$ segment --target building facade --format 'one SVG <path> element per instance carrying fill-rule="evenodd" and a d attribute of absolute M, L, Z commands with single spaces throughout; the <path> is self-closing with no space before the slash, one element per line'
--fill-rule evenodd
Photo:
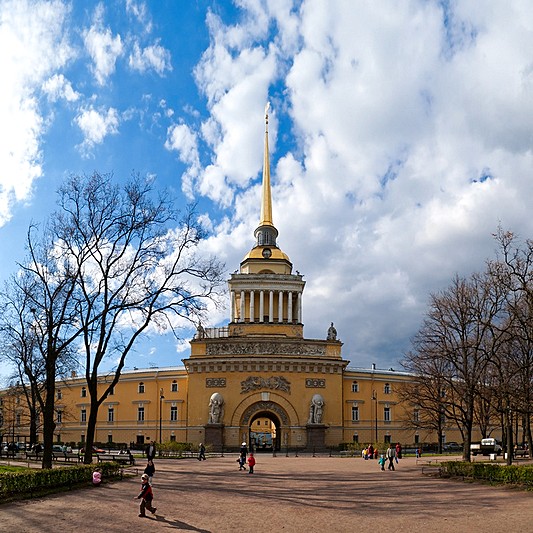
<path fill-rule="evenodd" d="M 410 378 L 407 374 L 391 370 L 351 369 L 342 355 L 342 344 L 332 322 L 329 328 L 325 324 L 324 339 L 305 339 L 304 334 L 302 300 L 305 282 L 299 272 L 294 273 L 290 258 L 277 245 L 278 232 L 273 222 L 268 144 L 268 115 L 266 115 L 262 188 L 259 224 L 254 233 L 255 244 L 243 259 L 238 270 L 229 278 L 230 318 L 227 327 L 205 328 L 200 325 L 191 343 L 190 354 L 181 367 L 126 371 L 99 411 L 95 442 L 131 443 L 142 444 L 149 440 L 206 443 L 217 449 L 237 449 L 243 441 L 268 449 L 291 449 L 324 450 L 346 442 L 377 443 L 400 441 L 406 443 L 436 442 L 436 435 L 415 430 L 409 422 L 415 414 L 399 401 L 398 391 Z M 57 384 L 56 410 L 57 414 L 56 441 L 61 442 L 84 442 L 90 405 L 84 378 L 73 375 Z M 2 420 L 4 434 L 24 435 L 23 405 L 9 414 L 4 404 Z M 457 433 L 451 430 L 449 440 L 457 440 Z M 102 388 L 106 382 L 106 376 L 100 376 Z"/>

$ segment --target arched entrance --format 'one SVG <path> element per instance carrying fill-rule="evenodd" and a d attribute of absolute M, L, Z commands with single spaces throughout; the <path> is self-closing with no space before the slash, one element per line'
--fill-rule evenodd
<path fill-rule="evenodd" d="M 279 436 L 281 433 L 281 425 L 278 417 L 271 412 L 265 411 L 254 414 L 249 423 L 248 438 L 251 450 L 257 452 L 270 452 L 279 450 Z"/>
<path fill-rule="evenodd" d="M 246 426 L 248 429 L 248 441 L 251 451 L 260 452 L 265 452 L 280 451 L 282 443 L 282 436 L 286 431 L 289 425 L 289 418 L 286 412 L 279 404 L 269 401 L 261 401 L 252 404 L 244 411 L 241 421 L 241 426 Z"/>

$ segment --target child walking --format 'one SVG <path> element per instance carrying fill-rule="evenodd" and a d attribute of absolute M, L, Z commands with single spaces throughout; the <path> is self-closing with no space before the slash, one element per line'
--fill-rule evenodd
<path fill-rule="evenodd" d="M 250 453 L 248 458 L 249 472 L 247 473 L 252 474 L 254 473 L 254 467 L 256 463 L 255 457 L 254 457 L 253 453 Z"/>
<path fill-rule="evenodd" d="M 149 479 L 147 474 L 143 474 L 141 478 L 142 483 L 140 492 L 136 499 L 141 499 L 139 517 L 146 517 L 145 510 L 146 508 L 154 515 L 157 509 L 154 507 L 152 507 L 153 495 L 152 488 L 148 480 Z"/>
<path fill-rule="evenodd" d="M 378 463 L 380 466 L 382 471 L 386 470 L 385 469 L 386 459 L 384 455 L 382 454 L 379 459 Z"/>

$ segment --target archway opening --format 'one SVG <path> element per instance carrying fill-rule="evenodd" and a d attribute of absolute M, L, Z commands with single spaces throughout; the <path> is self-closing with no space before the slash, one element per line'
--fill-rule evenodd
<path fill-rule="evenodd" d="M 257 453 L 277 451 L 281 450 L 281 423 L 279 418 L 274 413 L 267 411 L 259 411 L 251 417 L 249 425 L 249 437 L 250 449 Z"/>

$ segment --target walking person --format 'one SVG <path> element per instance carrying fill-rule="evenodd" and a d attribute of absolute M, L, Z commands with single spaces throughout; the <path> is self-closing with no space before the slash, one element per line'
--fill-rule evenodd
<path fill-rule="evenodd" d="M 152 439 L 150 443 L 146 448 L 146 455 L 148 460 L 152 460 L 152 462 L 155 457 L 156 453 L 156 448 L 155 443 Z"/>
<path fill-rule="evenodd" d="M 249 470 L 249 474 L 253 474 L 254 472 L 254 467 L 256 463 L 255 457 L 254 457 L 253 453 L 250 453 L 248 460 Z"/>
<path fill-rule="evenodd" d="M 246 470 L 246 466 L 248 452 L 246 442 L 242 442 L 240 450 L 239 463 L 239 470 Z"/>
<path fill-rule="evenodd" d="M 145 509 L 148 509 L 154 515 L 157 509 L 152 506 L 153 498 L 153 493 L 152 488 L 148 480 L 149 479 L 147 474 L 143 474 L 141 478 L 141 490 L 139 494 L 135 499 L 141 499 L 139 517 L 146 517 Z"/>
<path fill-rule="evenodd" d="M 148 482 L 149 480 L 150 485 L 152 485 L 153 477 L 155 473 L 155 466 L 153 462 L 153 460 L 148 460 L 148 462 L 144 472 L 148 477 Z"/>
<path fill-rule="evenodd" d="M 385 469 L 386 459 L 384 455 L 382 454 L 379 459 L 378 462 L 378 463 L 380 466 L 381 471 L 384 471 Z"/>
<path fill-rule="evenodd" d="M 198 459 L 199 461 L 204 460 L 206 460 L 205 451 L 205 447 L 203 443 L 200 443 L 199 446 Z"/>
<path fill-rule="evenodd" d="M 392 443 L 390 443 L 386 453 L 387 458 L 389 461 L 388 470 L 395 470 L 394 463 L 394 461 L 396 457 L 396 451 L 395 447 L 393 447 Z"/>
<path fill-rule="evenodd" d="M 396 449 L 396 461 L 398 464 L 398 460 L 401 459 L 402 459 L 402 448 L 400 443 L 398 442 L 396 445 L 395 449 Z"/>

